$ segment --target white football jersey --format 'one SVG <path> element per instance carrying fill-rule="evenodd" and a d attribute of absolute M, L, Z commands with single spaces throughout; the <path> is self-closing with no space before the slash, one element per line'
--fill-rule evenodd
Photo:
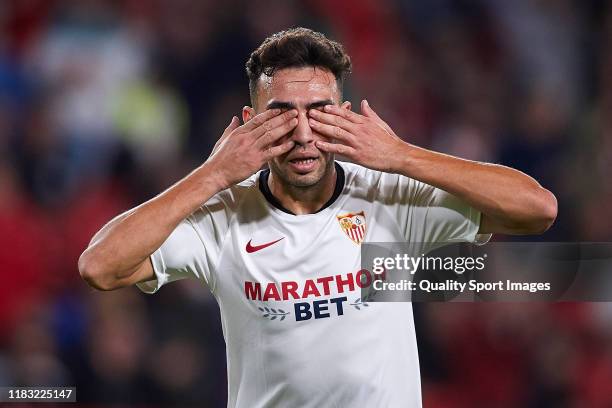
<path fill-rule="evenodd" d="M 375 171 L 350 163 L 336 162 L 337 182 L 333 196 L 319 212 L 305 215 L 292 215 L 270 194 L 267 182 L 269 171 L 265 170 L 216 195 L 181 223 L 151 258 L 157 280 L 137 284 L 145 293 L 154 293 L 163 285 L 178 279 L 195 278 L 208 286 L 219 304 L 227 351 L 229 407 L 421 407 L 420 375 L 412 307 L 410 302 L 381 303 L 360 300 L 361 287 L 369 282 L 369 272 L 360 270 L 360 242 L 403 242 L 434 243 L 478 240 L 480 213 L 446 192 L 407 177 Z"/>

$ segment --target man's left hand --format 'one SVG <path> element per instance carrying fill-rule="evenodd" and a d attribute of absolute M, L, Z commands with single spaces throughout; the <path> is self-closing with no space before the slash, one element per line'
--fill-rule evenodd
<path fill-rule="evenodd" d="M 395 172 L 399 166 L 395 162 L 405 157 L 404 152 L 409 145 L 400 139 L 390 127 L 372 110 L 367 101 L 363 100 L 361 104 L 362 115 L 334 105 L 326 105 L 323 111 L 312 109 L 309 113 L 309 124 L 314 131 L 330 139 L 334 142 L 317 141 L 316 146 L 322 151 L 339 154 L 359 164 L 372 169 L 388 172 Z"/>

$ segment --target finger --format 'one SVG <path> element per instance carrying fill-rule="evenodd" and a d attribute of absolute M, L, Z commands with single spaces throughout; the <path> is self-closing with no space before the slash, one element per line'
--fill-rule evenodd
<path fill-rule="evenodd" d="M 367 100 L 365 98 L 361 103 L 361 111 L 364 115 L 365 116 L 370 118 L 374 120 L 388 132 L 392 134 L 393 134 L 393 132 L 386 122 L 383 121 L 379 116 L 370 106 Z"/>
<path fill-rule="evenodd" d="M 316 141 L 315 144 L 317 148 L 325 152 L 338 154 L 351 158 L 357 150 L 347 145 L 336 143 L 331 143 L 320 141 Z"/>
<path fill-rule="evenodd" d="M 323 123 L 311 118 L 309 120 L 309 124 L 312 129 L 318 133 L 329 138 L 336 139 L 350 145 L 354 145 L 355 139 L 354 135 L 346 130 L 340 127 Z"/>
<path fill-rule="evenodd" d="M 231 120 L 229 124 L 224 131 L 223 134 L 228 134 L 236 128 L 240 126 L 240 122 L 237 116 L 234 115 Z"/>
<path fill-rule="evenodd" d="M 269 131 L 285 124 L 292 121 L 293 118 L 297 117 L 297 110 L 292 109 L 270 119 L 265 122 L 260 126 L 250 132 L 251 137 L 257 139 L 263 137 Z"/>
<path fill-rule="evenodd" d="M 244 124 L 242 126 L 243 130 L 247 131 L 251 131 L 265 123 L 268 120 L 274 117 L 279 115 L 282 111 L 279 109 L 269 109 L 255 116 Z"/>
<path fill-rule="evenodd" d="M 222 135 L 215 144 L 212 152 L 214 153 L 223 142 L 229 135 L 234 130 L 240 126 L 240 122 L 237 116 L 233 116 L 230 122 L 230 123 L 225 129 Z"/>
<path fill-rule="evenodd" d="M 342 108 L 338 106 L 329 104 L 324 106 L 324 110 L 325 112 L 340 116 L 351 122 L 355 123 L 360 124 L 365 122 L 363 116 L 352 111 L 348 109 Z"/>
<path fill-rule="evenodd" d="M 277 156 L 284 154 L 288 152 L 294 147 L 295 143 L 292 141 L 288 141 L 284 143 L 277 146 L 269 147 L 264 155 L 265 160 L 267 161 Z"/>
<path fill-rule="evenodd" d="M 279 126 L 267 131 L 260 137 L 259 137 L 255 143 L 255 146 L 259 148 L 264 148 L 272 144 L 282 137 L 290 132 L 297 126 L 298 122 L 298 118 L 293 118 L 288 121 L 283 123 Z"/>
<path fill-rule="evenodd" d="M 326 113 L 316 109 L 311 109 L 309 112 L 309 117 L 314 119 L 320 122 L 331 125 L 340 127 L 350 132 L 355 130 L 355 123 L 349 121 L 345 118 L 339 115 L 334 114 L 330 113 Z"/>

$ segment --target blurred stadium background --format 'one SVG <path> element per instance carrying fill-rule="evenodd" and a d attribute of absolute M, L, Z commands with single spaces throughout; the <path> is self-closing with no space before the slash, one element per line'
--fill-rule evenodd
<path fill-rule="evenodd" d="M 94 232 L 111 217 L 151 197 L 204 161 L 228 120 L 249 102 L 244 65 L 249 52 L 271 33 L 299 24 L 319 30 L 344 43 L 355 65 L 345 96 L 355 102 L 364 96 L 401 136 L 412 143 L 468 158 L 503 163 L 526 171 L 558 195 L 560 212 L 556 225 L 537 241 L 607 241 L 612 239 L 612 185 L 607 180 L 612 173 L 612 9 L 608 1 L 552 0 L 290 1 L 132 0 L 3 0 L 0 4 L 0 374 L 0 385 L 76 385 L 79 402 L 90 404 L 226 406 L 225 352 L 217 306 L 207 290 L 194 281 L 176 283 L 148 297 L 132 288 L 106 293 L 93 292 L 79 277 L 76 260 Z M 612 407 L 612 305 L 605 303 L 416 304 L 425 407 Z"/>

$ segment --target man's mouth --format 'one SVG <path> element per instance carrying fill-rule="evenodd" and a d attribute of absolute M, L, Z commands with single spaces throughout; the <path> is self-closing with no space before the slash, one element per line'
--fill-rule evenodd
<path fill-rule="evenodd" d="M 308 158 L 304 159 L 296 159 L 290 160 L 291 163 L 302 164 L 306 164 L 316 161 L 314 160 L 318 160 L 318 158 Z"/>
<path fill-rule="evenodd" d="M 319 159 L 320 158 L 312 156 L 310 157 L 300 157 L 289 160 L 289 165 L 295 172 L 300 173 L 308 173 L 314 169 Z"/>

